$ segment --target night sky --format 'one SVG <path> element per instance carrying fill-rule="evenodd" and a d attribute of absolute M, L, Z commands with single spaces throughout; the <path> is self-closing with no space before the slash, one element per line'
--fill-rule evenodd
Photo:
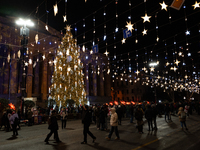
<path fill-rule="evenodd" d="M 116 21 L 116 7 L 115 0 L 87 0 L 86 4 L 84 0 L 68 0 L 66 5 L 65 0 L 57 0 L 58 6 L 58 12 L 57 16 L 54 16 L 53 11 L 53 6 L 56 2 L 56 0 L 48 0 L 44 1 L 40 0 L 5 0 L 1 1 L 0 10 L 0 15 L 7 16 L 5 15 L 20 17 L 26 17 L 35 19 L 39 18 L 41 21 L 46 22 L 51 26 L 59 31 L 65 32 L 64 27 L 67 25 L 63 21 L 63 16 L 66 10 L 68 20 L 67 24 L 71 24 L 73 36 L 77 38 L 80 47 L 84 43 L 87 48 L 91 48 L 93 39 L 95 38 L 95 43 L 98 44 L 100 53 L 104 53 L 107 49 L 112 59 L 115 53 L 119 60 L 128 58 L 128 53 L 134 64 L 136 59 L 139 64 L 143 64 L 145 60 L 149 61 L 158 59 L 164 62 L 165 59 L 174 59 L 173 52 L 183 50 L 187 53 L 186 51 L 187 47 L 191 53 L 194 64 L 198 62 L 200 43 L 199 45 L 200 36 L 199 38 L 200 8 L 193 9 L 192 4 L 193 6 L 196 0 L 186 0 L 184 4 L 185 8 L 182 7 L 179 11 L 168 7 L 168 11 L 162 10 L 160 4 L 164 0 L 147 0 L 146 5 L 143 0 L 131 0 L 131 7 L 129 7 L 129 0 L 118 0 L 117 10 L 118 16 L 118 21 Z M 132 36 L 126 39 L 126 44 L 121 43 L 123 36 L 122 30 L 126 28 L 126 22 L 129 22 L 128 15 L 129 17 L 131 13 L 131 20 L 132 24 L 135 23 L 134 28 L 137 27 L 137 31 L 132 31 Z M 150 23 L 148 22 L 143 23 L 141 16 L 144 16 L 146 10 L 148 16 L 152 16 L 150 19 Z M 93 17 L 95 13 L 95 37 L 93 35 Z M 103 40 L 104 34 L 104 26 L 106 23 L 106 33 L 107 37 L 106 41 Z M 145 27 L 148 31 L 147 35 L 143 36 L 142 33 Z M 165 2 L 169 7 L 173 0 L 165 0 Z M 190 35 L 186 36 L 184 32 L 188 29 L 190 31 Z M 115 33 L 116 24 L 118 27 L 120 32 Z M 85 28 L 83 28 L 83 19 L 85 19 Z M 85 32 L 86 39 L 83 41 L 83 35 Z M 159 42 L 156 42 L 157 34 L 159 37 Z M 47 20 L 46 10 L 49 11 Z M 134 44 L 137 37 L 138 43 Z M 75 28 L 77 28 L 77 33 L 74 32 Z M 106 12 L 106 16 L 103 15 L 104 11 Z M 36 9 L 38 6 L 38 11 L 36 14 Z M 156 29 L 156 21 L 157 23 L 158 29 Z M 135 58 L 138 53 L 139 58 Z M 172 19 L 168 19 L 170 15 Z M 184 21 L 186 17 L 188 21 Z M 167 52 L 169 56 L 165 56 Z M 157 13 L 157 18 L 154 17 Z M 187 42 L 189 45 L 185 46 Z M 116 37 L 114 41 L 114 36 Z"/>

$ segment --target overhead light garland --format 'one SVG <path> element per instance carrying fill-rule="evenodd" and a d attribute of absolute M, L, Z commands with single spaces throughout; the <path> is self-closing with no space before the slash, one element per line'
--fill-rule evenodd
<path fill-rule="evenodd" d="M 163 0 L 163 3 L 159 3 L 161 6 L 161 10 L 163 10 L 163 9 L 167 11 L 168 4 L 167 6 Z"/>

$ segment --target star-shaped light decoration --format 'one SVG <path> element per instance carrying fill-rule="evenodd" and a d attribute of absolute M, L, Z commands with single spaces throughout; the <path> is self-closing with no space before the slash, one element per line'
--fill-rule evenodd
<path fill-rule="evenodd" d="M 199 4 L 200 6 L 200 1 L 198 4 L 197 0 L 194 5 L 192 5 L 194 8 L 195 9 L 200 7 Z"/>
<path fill-rule="evenodd" d="M 190 35 L 190 31 L 187 30 L 185 33 L 186 35 Z"/>
<path fill-rule="evenodd" d="M 143 67 L 145 68 L 142 68 L 142 70 L 146 71 L 147 68 Z"/>
<path fill-rule="evenodd" d="M 188 77 L 186 74 L 185 78 L 187 79 Z"/>
<path fill-rule="evenodd" d="M 39 40 L 38 35 L 38 34 L 35 35 L 35 39 L 36 45 L 38 42 L 38 38 Z"/>
<path fill-rule="evenodd" d="M 183 55 L 182 54 L 182 52 L 179 52 L 179 56 Z"/>
<path fill-rule="evenodd" d="M 147 16 L 146 12 L 145 14 L 146 15 L 140 18 L 144 19 L 143 22 L 143 23 L 147 21 L 150 22 L 150 20 L 148 20 L 152 17 L 151 16 Z"/>
<path fill-rule="evenodd" d="M 65 29 L 68 31 L 72 30 L 71 29 L 71 26 L 70 25 L 66 25 Z"/>
<path fill-rule="evenodd" d="M 143 33 L 143 36 L 147 34 L 147 30 L 145 28 L 142 33 Z"/>
<path fill-rule="evenodd" d="M 57 2 L 54 6 L 54 16 L 56 16 L 56 15 L 58 12 Z"/>
<path fill-rule="evenodd" d="M 92 51 L 91 49 L 90 54 L 93 54 L 93 50 Z"/>
<path fill-rule="evenodd" d="M 43 60 L 45 59 L 45 55 L 42 56 Z"/>
<path fill-rule="evenodd" d="M 128 24 L 128 21 L 126 26 L 128 29 L 129 30 L 132 32 L 133 29 L 134 31 L 133 24 L 131 24 L 131 20 Z"/>
<path fill-rule="evenodd" d="M 104 53 L 107 57 L 108 56 L 109 52 L 108 53 L 106 49 L 106 52 Z"/>
<path fill-rule="evenodd" d="M 160 78 L 159 74 L 157 78 L 160 79 L 161 77 Z"/>
<path fill-rule="evenodd" d="M 67 15 L 63 16 L 63 22 L 66 22 L 67 20 Z"/>
<path fill-rule="evenodd" d="M 28 66 L 28 62 L 25 62 L 25 66 Z"/>
<path fill-rule="evenodd" d="M 45 25 L 45 28 L 48 32 L 48 27 L 49 26 Z"/>
<path fill-rule="evenodd" d="M 151 66 L 150 71 L 154 71 L 154 69 L 156 68 L 152 67 Z"/>
<path fill-rule="evenodd" d="M 167 66 L 171 63 L 167 62 L 166 65 Z"/>
<path fill-rule="evenodd" d="M 122 42 L 122 44 L 125 43 L 126 38 L 125 40 L 123 37 Z"/>
<path fill-rule="evenodd" d="M 181 62 L 176 59 L 175 63 L 178 67 L 178 64 Z"/>
<path fill-rule="evenodd" d="M 156 41 L 159 42 L 159 37 L 157 35 Z"/>
<path fill-rule="evenodd" d="M 175 73 L 177 71 L 175 70 L 179 69 L 174 66 L 174 68 L 172 67 L 171 66 L 170 70 L 174 70 Z"/>
<path fill-rule="evenodd" d="M 141 72 L 137 70 L 136 73 L 137 75 Z"/>
<path fill-rule="evenodd" d="M 167 11 L 168 4 L 167 6 L 163 0 L 163 3 L 158 3 L 162 6 L 161 10 L 163 10 L 163 9 Z"/>
<path fill-rule="evenodd" d="M 54 66 L 57 62 L 57 61 L 55 58 L 53 62 L 54 64 Z"/>

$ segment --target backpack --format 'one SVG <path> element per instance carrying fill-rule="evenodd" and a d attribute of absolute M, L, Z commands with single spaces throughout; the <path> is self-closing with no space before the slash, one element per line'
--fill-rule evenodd
<path fill-rule="evenodd" d="M 181 115 L 181 119 L 185 119 L 186 117 L 185 111 L 184 113 L 182 110 Z"/>
<path fill-rule="evenodd" d="M 19 122 L 18 117 L 15 117 L 14 121 L 14 125 L 18 125 L 18 120 Z"/>

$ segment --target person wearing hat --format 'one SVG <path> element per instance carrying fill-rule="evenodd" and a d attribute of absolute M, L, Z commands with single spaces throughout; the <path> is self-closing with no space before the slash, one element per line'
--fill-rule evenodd
<path fill-rule="evenodd" d="M 48 141 L 52 134 L 54 133 L 54 140 L 55 138 L 57 143 L 61 142 L 58 136 L 58 131 L 57 133 L 58 127 L 57 119 L 56 115 L 56 111 L 54 110 L 53 109 L 51 117 L 49 119 L 49 125 L 48 129 L 50 129 L 50 132 L 47 136 L 44 142 L 46 142 L 46 144 L 50 144 L 49 143 Z"/>
<path fill-rule="evenodd" d="M 95 142 L 96 138 L 89 130 L 89 128 L 91 121 L 91 116 L 89 112 L 89 109 L 87 105 L 83 106 L 83 109 L 82 122 L 84 126 L 83 132 L 84 136 L 84 141 L 80 143 L 83 144 L 87 144 L 87 134 L 88 134 L 92 137 L 93 141 L 93 144 Z"/>
<path fill-rule="evenodd" d="M 117 137 L 114 139 L 119 140 L 120 139 L 118 129 L 118 116 L 114 107 L 112 108 L 111 109 L 111 114 L 110 123 L 111 129 L 109 134 L 108 137 L 105 138 L 108 140 L 110 140 L 112 135 L 112 134 L 114 130 Z"/>

